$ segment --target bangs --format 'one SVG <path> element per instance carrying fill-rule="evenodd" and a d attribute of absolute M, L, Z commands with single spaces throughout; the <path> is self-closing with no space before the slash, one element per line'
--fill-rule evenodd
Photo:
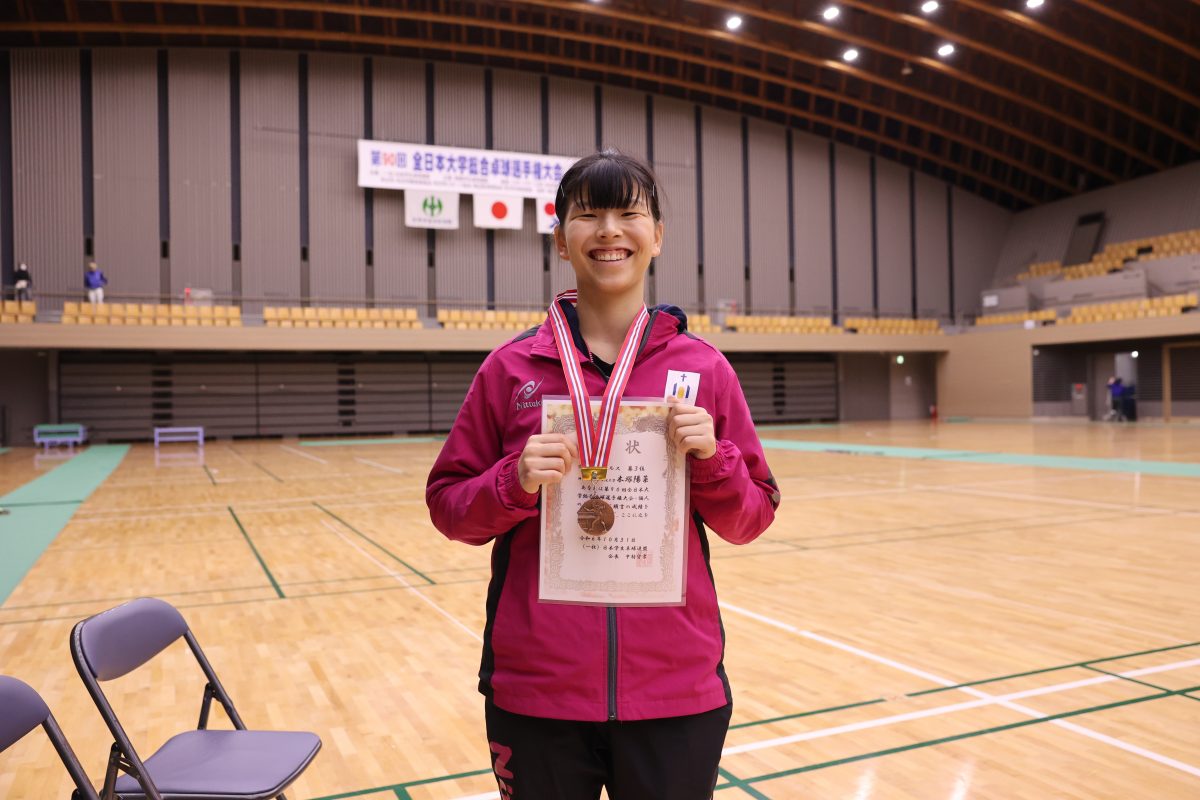
<path fill-rule="evenodd" d="M 607 150 L 582 159 L 570 168 L 561 181 L 555 202 L 555 209 L 560 221 L 565 221 L 565 213 L 573 206 L 583 209 L 615 209 L 630 208 L 644 201 L 653 218 L 658 222 L 660 215 L 657 194 L 653 175 L 646 166 L 633 159 L 611 150 Z"/>

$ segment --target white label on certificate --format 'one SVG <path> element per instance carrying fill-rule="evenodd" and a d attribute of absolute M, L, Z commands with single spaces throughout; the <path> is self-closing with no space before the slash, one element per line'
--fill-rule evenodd
<path fill-rule="evenodd" d="M 688 483 L 686 460 L 666 438 L 668 406 L 662 400 L 625 399 L 621 402 L 606 479 L 583 481 L 576 463 L 560 484 L 543 486 L 542 497 L 539 600 L 546 602 L 644 606 L 684 604 L 685 594 Z M 576 436 L 573 412 L 569 398 L 545 397 L 543 401 L 543 431 Z"/>

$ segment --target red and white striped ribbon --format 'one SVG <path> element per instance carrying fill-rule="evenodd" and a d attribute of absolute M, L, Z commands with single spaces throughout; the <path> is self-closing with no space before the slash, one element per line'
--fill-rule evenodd
<path fill-rule="evenodd" d="M 605 478 L 615 431 L 615 425 L 622 395 L 629 380 L 639 344 L 649 322 L 649 314 L 644 305 L 629 328 L 603 395 L 598 420 L 593 419 L 589 397 L 574 346 L 569 325 L 559 302 L 565 300 L 576 305 L 578 298 L 577 291 L 572 289 L 560 293 L 550 305 L 549 318 L 563 368 L 575 417 L 582 473 L 584 480 Z"/>

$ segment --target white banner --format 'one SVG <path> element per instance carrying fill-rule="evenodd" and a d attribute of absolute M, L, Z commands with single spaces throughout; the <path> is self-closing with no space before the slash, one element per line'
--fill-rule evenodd
<path fill-rule="evenodd" d="M 524 199 L 518 196 L 475 193 L 473 199 L 473 214 L 475 227 L 481 228 L 521 230 L 523 226 L 523 217 Z"/>
<path fill-rule="evenodd" d="M 559 221 L 556 216 L 554 204 L 555 200 L 555 196 L 543 196 L 534 199 L 537 218 L 537 232 L 543 234 L 552 234 Z"/>
<path fill-rule="evenodd" d="M 578 159 L 560 156 L 367 140 L 358 140 L 358 186 L 372 188 L 426 191 L 443 191 L 471 194 L 486 192 L 532 198 L 555 194 L 563 174 Z"/>
<path fill-rule="evenodd" d="M 459 229 L 459 194 L 451 192 L 417 191 L 405 191 L 405 222 L 408 227 L 443 229 Z"/>

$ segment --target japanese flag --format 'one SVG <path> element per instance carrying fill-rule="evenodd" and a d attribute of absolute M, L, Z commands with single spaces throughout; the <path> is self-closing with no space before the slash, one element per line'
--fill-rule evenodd
<path fill-rule="evenodd" d="M 534 200 L 537 211 L 537 232 L 541 234 L 552 234 L 559 221 L 555 212 L 555 197 L 539 197 Z"/>
<path fill-rule="evenodd" d="M 518 230 L 523 227 L 523 198 L 517 196 L 505 195 L 482 194 L 476 193 L 474 197 L 473 207 L 474 223 L 476 227 L 496 229 L 513 229 Z"/>

